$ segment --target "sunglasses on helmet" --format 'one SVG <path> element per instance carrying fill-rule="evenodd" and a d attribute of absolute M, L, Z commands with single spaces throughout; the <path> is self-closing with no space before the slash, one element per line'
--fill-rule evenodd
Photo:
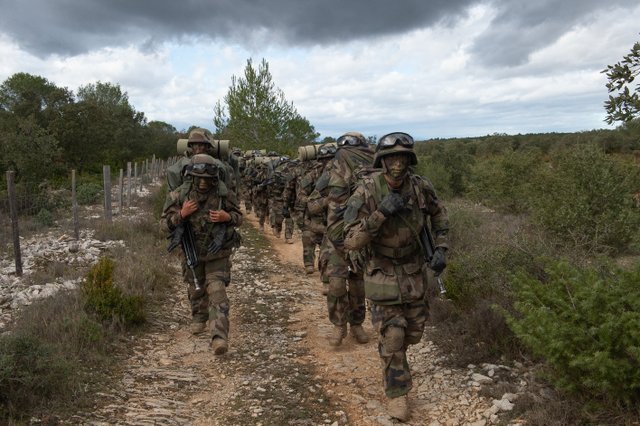
<path fill-rule="evenodd" d="M 212 164 L 200 163 L 196 163 L 198 164 L 194 164 L 187 166 L 187 172 L 192 172 L 203 173 L 203 172 L 212 176 L 217 176 L 218 174 L 218 167 Z"/>
<path fill-rule="evenodd" d="M 327 145 L 329 146 L 324 146 L 319 149 L 318 152 L 321 155 L 334 154 L 338 151 L 337 150 L 336 146 L 332 145 Z"/>
<path fill-rule="evenodd" d="M 361 145 L 362 141 L 358 138 L 354 136 L 350 135 L 343 135 L 337 139 L 337 145 L 339 146 L 343 146 L 347 145 L 352 146 L 356 146 Z"/>
<path fill-rule="evenodd" d="M 395 132 L 382 136 L 377 144 L 376 151 L 385 148 L 391 147 L 399 144 L 406 147 L 414 147 L 414 141 L 413 137 L 406 133 L 400 132 Z"/>

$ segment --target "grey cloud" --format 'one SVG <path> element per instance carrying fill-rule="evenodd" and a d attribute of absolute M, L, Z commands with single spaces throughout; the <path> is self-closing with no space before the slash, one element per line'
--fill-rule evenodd
<path fill-rule="evenodd" d="M 486 31 L 474 41 L 472 51 L 475 58 L 482 64 L 486 66 L 516 66 L 526 63 L 532 53 L 554 42 L 572 28 L 588 21 L 594 14 L 606 9 L 611 9 L 617 7 L 637 7 L 637 0 L 611 0 L 607 1 L 597 0 L 495 0 L 491 2 L 498 12 Z"/>
<path fill-rule="evenodd" d="M 401 33 L 417 28 L 425 27 L 444 20 L 449 22 L 464 14 L 468 7 L 477 0 L 404 0 L 397 2 L 386 0 L 271 0 L 267 1 L 249 0 L 184 0 L 179 2 L 171 0 L 0 0 L 0 31 L 14 38 L 22 48 L 40 56 L 51 54 L 72 55 L 107 46 L 119 46 L 129 44 L 149 46 L 149 41 L 178 40 L 187 37 L 232 38 L 236 40 L 250 40 L 256 31 L 265 37 L 263 41 L 266 45 L 272 40 L 289 44 L 304 45 L 335 43 L 375 36 Z"/>

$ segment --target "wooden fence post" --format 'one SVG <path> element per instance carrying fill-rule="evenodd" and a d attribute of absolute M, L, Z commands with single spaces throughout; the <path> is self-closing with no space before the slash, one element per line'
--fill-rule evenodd
<path fill-rule="evenodd" d="M 137 193 L 137 187 L 138 171 L 137 162 L 134 162 L 134 179 L 133 177 L 134 186 L 133 184 L 134 193 Z"/>
<path fill-rule="evenodd" d="M 17 208 L 14 184 L 15 172 L 11 170 L 6 172 L 8 195 L 9 199 L 10 215 L 12 230 L 14 252 L 16 276 L 20 277 L 23 273 L 19 238 L 19 234 L 17 212 Z"/>
<path fill-rule="evenodd" d="M 79 240 L 79 230 L 78 211 L 78 207 L 76 191 L 76 171 L 74 168 L 72 171 L 72 204 L 73 224 L 74 236 L 76 241 Z"/>
<path fill-rule="evenodd" d="M 110 165 L 103 165 L 103 176 L 104 198 L 104 217 L 107 222 L 111 222 L 112 220 L 111 190 Z"/>
<path fill-rule="evenodd" d="M 131 162 L 127 162 L 127 208 L 129 209 L 131 205 L 131 188 L 132 170 L 132 166 Z"/>
<path fill-rule="evenodd" d="M 118 205 L 119 209 L 118 211 L 119 215 L 123 215 L 124 204 L 123 197 L 124 192 L 123 185 L 123 169 L 120 169 L 119 175 L 118 190 Z"/>

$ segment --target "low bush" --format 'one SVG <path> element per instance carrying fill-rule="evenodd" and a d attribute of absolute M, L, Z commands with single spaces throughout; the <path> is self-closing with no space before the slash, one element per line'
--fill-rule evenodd
<path fill-rule="evenodd" d="M 37 213 L 36 219 L 41 225 L 49 227 L 53 226 L 54 222 L 53 214 L 48 210 L 44 208 Z"/>
<path fill-rule="evenodd" d="M 630 406 L 640 401 L 640 288 L 640 264 L 631 270 L 584 268 L 573 267 L 564 262 L 554 262 L 547 267 L 543 278 L 523 271 L 518 272 L 512 279 L 517 314 L 508 316 L 508 323 L 518 337 L 536 354 L 544 358 L 550 368 L 548 379 L 561 389 L 592 396 L 607 401 L 622 402 Z"/>
<path fill-rule="evenodd" d="M 94 182 L 87 182 L 78 184 L 76 190 L 76 198 L 79 205 L 89 205 L 94 204 L 100 202 L 103 191 L 103 187 L 99 184 Z"/>
<path fill-rule="evenodd" d="M 124 327 L 141 323 L 145 321 L 145 316 L 143 306 L 143 299 L 139 296 L 131 296 L 123 294 L 122 290 L 114 285 L 113 280 L 113 271 L 114 265 L 112 260 L 106 257 L 102 257 L 98 263 L 91 268 L 84 281 L 82 286 L 83 294 L 86 300 L 86 306 L 89 311 L 95 314 L 103 322 L 120 327 Z"/>

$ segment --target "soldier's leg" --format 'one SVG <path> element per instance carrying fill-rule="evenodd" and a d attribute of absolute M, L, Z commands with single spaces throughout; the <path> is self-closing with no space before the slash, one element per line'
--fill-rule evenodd
<path fill-rule="evenodd" d="M 209 299 L 206 288 L 206 283 L 205 268 L 203 264 L 199 264 L 194 268 L 195 272 L 195 279 L 193 271 L 186 265 L 186 259 L 182 259 L 182 273 L 184 282 L 187 284 L 187 293 L 191 308 L 192 320 L 192 324 L 191 331 L 195 334 L 205 331 L 206 327 L 204 325 L 209 318 L 209 313 L 208 309 Z M 201 288 L 197 290 L 195 282 L 197 280 L 200 284 Z"/>
<path fill-rule="evenodd" d="M 364 283 L 362 275 L 356 274 L 349 272 L 348 283 L 349 307 L 349 312 L 348 316 L 350 325 L 359 325 L 363 324 L 365 318 L 366 310 Z"/>
<path fill-rule="evenodd" d="M 207 290 L 209 298 L 209 323 L 212 339 L 220 338 L 228 342 L 229 322 L 229 300 L 226 293 L 226 286 L 228 285 L 230 277 L 230 261 L 228 257 L 205 262 L 208 283 Z"/>
<path fill-rule="evenodd" d="M 330 244 L 327 240 L 323 238 L 320 246 L 320 250 L 318 258 L 318 270 L 320 273 L 321 281 L 323 286 L 322 295 L 328 295 L 329 280 L 328 271 L 328 266 L 330 251 L 328 244 Z"/>
<path fill-rule="evenodd" d="M 329 318 L 334 327 L 328 342 L 333 346 L 337 346 L 341 344 L 343 338 L 346 337 L 349 306 L 347 287 L 348 266 L 342 255 L 342 251 L 336 250 L 331 244 L 330 246 L 334 248 L 331 250 L 327 269 L 329 278 L 329 284 L 327 298 L 327 303 Z"/>
<path fill-rule="evenodd" d="M 313 272 L 314 268 L 315 260 L 315 252 L 314 235 L 312 231 L 308 230 L 304 230 L 301 237 L 303 249 L 303 260 L 305 268 L 309 273 Z"/>
<path fill-rule="evenodd" d="M 366 306 L 364 286 L 364 282 L 361 275 L 356 274 L 350 271 L 348 281 L 348 292 L 349 302 L 348 319 L 350 326 L 350 332 L 353 337 L 359 344 L 369 343 L 369 337 L 362 326 L 365 318 Z"/>
<path fill-rule="evenodd" d="M 284 218 L 285 232 L 285 238 L 288 242 L 292 242 L 293 233 L 294 229 L 294 224 L 293 220 L 290 216 L 289 218 Z"/>
<path fill-rule="evenodd" d="M 384 390 L 388 398 L 396 398 L 407 394 L 412 386 L 411 372 L 407 361 L 405 340 L 407 325 L 407 321 L 404 316 L 403 305 L 378 305 L 374 303 L 371 308 L 372 322 L 378 333 L 378 349 L 382 362 Z"/>

